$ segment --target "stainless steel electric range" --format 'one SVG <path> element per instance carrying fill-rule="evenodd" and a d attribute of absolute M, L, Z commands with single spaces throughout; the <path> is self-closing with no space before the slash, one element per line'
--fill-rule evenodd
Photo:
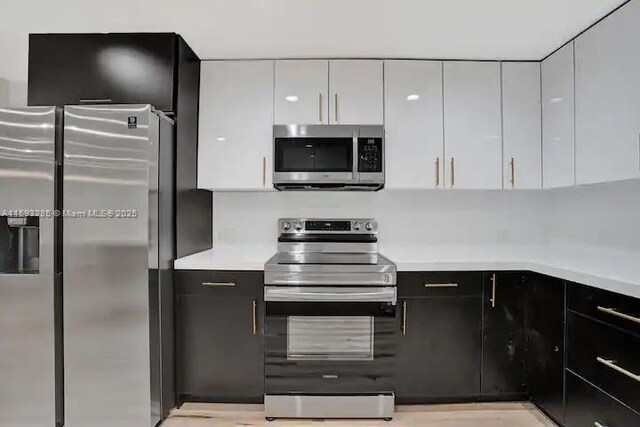
<path fill-rule="evenodd" d="M 265 264 L 265 290 L 266 314 L 265 337 L 265 415 L 267 419 L 284 418 L 392 418 L 394 413 L 393 375 L 398 329 L 397 314 L 396 265 L 378 253 L 378 226 L 374 219 L 311 219 L 285 218 L 278 221 L 278 253 Z"/>

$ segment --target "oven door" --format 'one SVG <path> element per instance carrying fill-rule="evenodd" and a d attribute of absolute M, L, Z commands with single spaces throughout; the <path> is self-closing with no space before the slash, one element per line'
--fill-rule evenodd
<path fill-rule="evenodd" d="M 265 367 L 265 390 L 267 395 L 299 394 L 344 395 L 393 393 L 392 381 L 396 348 L 397 321 L 396 316 L 396 287 L 390 287 L 288 287 L 266 286 L 265 290 L 266 310 Z"/>

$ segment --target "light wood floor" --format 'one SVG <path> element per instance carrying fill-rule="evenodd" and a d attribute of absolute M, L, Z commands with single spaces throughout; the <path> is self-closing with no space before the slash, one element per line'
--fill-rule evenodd
<path fill-rule="evenodd" d="M 374 420 L 279 420 L 272 422 L 265 422 L 262 405 L 239 405 L 186 403 L 179 409 L 174 410 L 169 418 L 163 423 L 161 427 L 256 427 L 274 427 L 278 426 L 297 427 L 349 427 L 353 426 L 366 427 L 548 427 L 557 426 L 529 403 L 487 403 L 403 406 L 398 407 L 393 421 L 389 422 Z"/>

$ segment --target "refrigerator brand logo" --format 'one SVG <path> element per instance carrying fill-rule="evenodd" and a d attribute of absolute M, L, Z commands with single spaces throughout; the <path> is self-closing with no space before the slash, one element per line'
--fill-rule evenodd
<path fill-rule="evenodd" d="M 136 129 L 137 127 L 137 117 L 133 116 L 129 116 L 131 117 L 128 117 L 128 128 L 131 129 Z"/>

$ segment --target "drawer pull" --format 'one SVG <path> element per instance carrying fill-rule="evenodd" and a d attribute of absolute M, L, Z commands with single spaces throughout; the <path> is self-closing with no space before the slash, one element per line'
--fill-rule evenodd
<path fill-rule="evenodd" d="M 622 368 L 615 364 L 615 361 L 613 360 L 604 359 L 600 357 L 596 357 L 597 361 L 614 370 L 639 382 L 640 382 L 640 375 L 637 375 Z"/>
<path fill-rule="evenodd" d="M 406 335 L 407 333 L 407 302 L 405 301 L 403 301 L 402 308 L 403 306 L 402 326 L 402 335 Z"/>
<path fill-rule="evenodd" d="M 252 303 L 252 331 L 253 335 L 257 335 L 257 300 L 253 300 Z"/>
<path fill-rule="evenodd" d="M 221 287 L 235 287 L 236 284 L 233 282 L 202 282 L 202 286 Z"/>
<path fill-rule="evenodd" d="M 607 427 L 607 426 L 600 423 L 596 421 L 594 423 L 594 427 Z"/>
<path fill-rule="evenodd" d="M 610 314 L 636 323 L 640 323 L 640 318 L 636 317 L 623 313 L 620 312 L 613 308 L 610 308 L 599 306 L 598 305 L 597 309 L 602 312 Z"/>
<path fill-rule="evenodd" d="M 453 288 L 458 287 L 458 283 L 424 283 L 424 287 L 427 288 Z"/>

